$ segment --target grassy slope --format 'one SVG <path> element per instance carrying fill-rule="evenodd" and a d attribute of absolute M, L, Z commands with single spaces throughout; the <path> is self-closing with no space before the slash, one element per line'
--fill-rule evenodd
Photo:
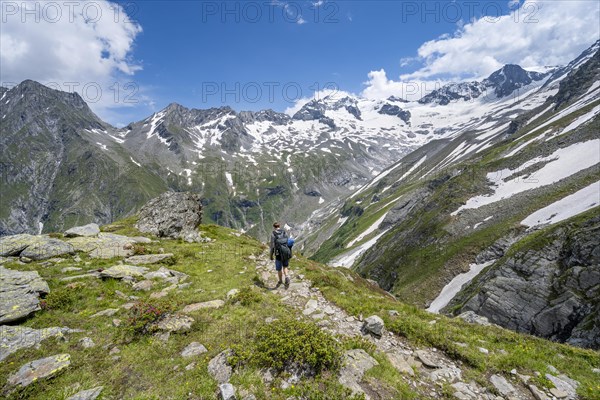
<path fill-rule="evenodd" d="M 68 371 L 51 380 L 38 382 L 11 398 L 63 399 L 76 392 L 75 385 L 80 384 L 82 390 L 104 384 L 105 389 L 101 398 L 157 399 L 212 398 L 218 386 L 207 373 L 207 362 L 222 350 L 236 344 L 243 346 L 251 343 L 254 334 L 267 317 L 281 318 L 297 315 L 295 311 L 285 307 L 275 295 L 254 287 L 255 278 L 253 256 L 264 252 L 264 246 L 246 235 L 236 237 L 230 229 L 209 225 L 202 228 L 204 234 L 216 240 L 206 244 L 190 244 L 177 241 L 165 240 L 146 246 L 149 252 L 158 252 L 159 247 L 176 254 L 177 262 L 169 268 L 189 273 L 192 285 L 180 292 L 171 292 L 165 300 L 153 301 L 160 305 L 171 301 L 179 310 L 186 304 L 226 297 L 229 289 L 249 287 L 258 295 L 258 302 L 244 306 L 228 302 L 223 308 L 196 312 L 193 316 L 196 320 L 191 332 L 172 336 L 166 345 L 147 335 L 129 342 L 123 334 L 125 328 L 113 326 L 109 317 L 89 318 L 93 313 L 109 308 L 115 308 L 127 301 L 116 296 L 116 290 L 148 300 L 149 292 L 132 292 L 130 285 L 114 280 L 85 279 L 84 286 L 67 295 L 73 302 L 69 305 L 39 312 L 23 325 L 37 328 L 59 326 L 83 329 L 85 333 L 71 334 L 68 341 L 49 339 L 43 342 L 40 349 L 20 350 L 0 363 L 0 380 L 5 381 L 6 377 L 26 361 L 64 352 L 71 354 L 72 364 Z M 486 385 L 486 377 L 493 372 L 508 373 L 514 367 L 521 373 L 546 372 L 547 364 L 551 364 L 583 383 L 579 392 L 586 398 L 597 399 L 600 388 L 591 369 L 600 367 L 600 356 L 596 352 L 579 349 L 500 329 L 475 326 L 441 316 L 436 316 L 398 302 L 372 286 L 352 271 L 341 272 L 301 257 L 293 260 L 293 268 L 314 282 L 328 298 L 355 316 L 377 314 L 383 317 L 389 329 L 408 338 L 415 345 L 434 346 L 463 361 L 466 375 Z M 326 393 L 340 393 L 334 374 L 324 373 L 322 377 L 285 390 L 279 389 L 278 381 L 272 385 L 263 383 L 257 369 L 247 368 L 234 375 L 231 381 L 237 388 L 255 393 L 258 398 L 285 399 L 292 395 L 321 393 L 327 399 Z M 413 394 L 402 379 L 381 354 L 373 354 L 382 365 L 368 372 L 367 377 L 384 382 L 391 388 L 395 398 L 414 398 Z M 75 263 L 70 261 L 43 268 L 37 263 L 12 268 L 38 270 L 55 293 L 65 292 L 66 283 L 58 279 L 61 268 Z M 207 346 L 208 353 L 196 358 L 196 367 L 189 371 L 184 369 L 192 360 L 182 358 L 178 353 L 194 340 Z M 134 217 L 109 226 L 105 230 L 125 234 L 138 234 L 132 226 Z M 91 260 L 83 257 L 88 269 L 105 268 L 114 264 L 116 260 Z M 85 335 L 91 337 L 98 344 L 94 349 L 81 349 L 76 342 Z M 116 361 L 107 352 L 114 344 L 121 350 Z M 488 348 L 492 353 L 487 357 L 476 349 L 481 346 Z M 112 318 L 127 319 L 127 311 L 121 310 Z M 398 310 L 400 315 L 392 318 L 386 312 L 390 309 Z M 345 348 L 363 346 L 359 343 L 344 343 Z M 539 385 L 549 385 L 547 381 L 537 379 Z M 460 347 L 457 342 L 467 343 L 467 347 Z M 498 349 L 506 350 L 506 355 L 499 354 Z M 432 326 L 429 322 L 435 318 L 438 322 Z M 343 275 L 352 277 L 354 284 Z"/>

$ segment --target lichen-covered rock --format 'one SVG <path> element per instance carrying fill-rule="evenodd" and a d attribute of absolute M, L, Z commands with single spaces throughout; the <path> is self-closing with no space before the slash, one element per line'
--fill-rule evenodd
<path fill-rule="evenodd" d="M 364 392 L 359 384 L 363 377 L 365 372 L 377 365 L 379 365 L 377 361 L 362 349 L 353 349 L 345 352 L 344 357 L 343 365 L 340 371 L 339 382 L 344 386 L 350 389 L 355 394 L 362 394 Z"/>
<path fill-rule="evenodd" d="M 24 249 L 19 253 L 20 257 L 24 257 L 33 260 L 43 260 L 67 254 L 73 254 L 75 250 L 73 246 L 61 240 L 52 238 L 45 236 L 35 236 L 33 241 Z"/>
<path fill-rule="evenodd" d="M 70 354 L 59 354 L 30 362 L 24 365 L 15 373 L 9 376 L 8 379 L 7 384 L 3 390 L 4 394 L 9 394 L 15 390 L 23 388 L 38 380 L 49 378 L 56 375 L 65 369 L 70 365 Z"/>
<path fill-rule="evenodd" d="M 148 268 L 123 264 L 121 265 L 116 265 L 100 272 L 100 278 L 107 278 L 122 279 L 126 277 L 140 277 L 148 272 Z"/>
<path fill-rule="evenodd" d="M 138 222 L 136 224 L 136 228 L 143 232 L 152 234 L 158 237 L 181 238 L 190 241 L 198 241 L 201 239 L 197 229 L 202 220 L 202 206 L 200 202 L 201 198 L 198 194 L 187 192 L 166 192 L 160 196 L 151 200 L 140 210 Z"/>
<path fill-rule="evenodd" d="M 0 266 L 0 323 L 8 323 L 16 321 L 26 317 L 36 311 L 40 310 L 39 299 L 39 295 L 49 293 L 49 289 L 48 285 L 39 275 L 36 271 L 20 271 L 8 269 Z"/>
<path fill-rule="evenodd" d="M 4 360 L 5 358 L 21 349 L 33 347 L 38 345 L 43 341 L 51 337 L 62 337 L 66 334 L 74 331 L 66 327 L 54 327 L 39 329 L 40 330 L 27 327 L 17 326 L 10 326 L 0 326 L 0 361 Z"/>
<path fill-rule="evenodd" d="M 209 361 L 208 368 L 209 373 L 216 381 L 220 383 L 224 383 L 228 382 L 231 377 L 232 373 L 232 367 L 228 364 L 227 359 L 232 355 L 232 351 L 229 349 L 223 351 Z"/>
<path fill-rule="evenodd" d="M 99 386 L 94 388 L 86 390 L 81 391 L 70 397 L 65 400 L 94 400 L 99 396 L 102 391 L 104 387 L 103 386 Z"/>
<path fill-rule="evenodd" d="M 166 253 L 162 254 L 157 254 L 139 255 L 135 255 L 127 258 L 125 262 L 136 265 L 143 264 L 152 264 L 160 262 L 173 257 L 174 255 L 171 253 Z"/>
<path fill-rule="evenodd" d="M 36 236 L 27 234 L 19 234 L 17 235 L 7 236 L 0 238 L 0 256 L 6 257 L 7 256 L 17 256 L 27 247 L 32 244 L 36 242 Z"/>
<path fill-rule="evenodd" d="M 94 223 L 90 223 L 90 224 L 82 226 L 74 227 L 68 230 L 64 233 L 65 237 L 89 237 L 96 236 L 100 233 L 100 229 L 98 225 Z"/>
<path fill-rule="evenodd" d="M 175 314 L 167 315 L 159 321 L 153 325 L 153 329 L 166 332 L 184 333 L 191 330 L 191 326 L 194 322 L 194 319 L 188 316 Z"/>

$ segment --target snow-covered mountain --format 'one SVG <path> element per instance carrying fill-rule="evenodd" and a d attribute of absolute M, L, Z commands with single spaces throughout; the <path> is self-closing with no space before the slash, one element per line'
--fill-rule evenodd
<path fill-rule="evenodd" d="M 354 269 L 405 301 L 426 307 L 431 311 L 454 313 L 473 311 L 505 327 L 585 347 L 600 348 L 600 255 L 597 244 L 600 239 L 600 47 L 598 42 L 569 65 L 569 69 L 559 68 L 536 83 L 535 87 L 514 101 L 506 102 L 505 97 L 487 102 L 478 98 L 436 107 L 455 111 L 462 105 L 475 104 L 474 112 L 489 116 L 489 124 L 480 123 L 429 142 L 384 171 L 349 197 L 316 212 L 303 226 L 304 240 L 299 243 L 307 254 L 333 265 Z"/>
<path fill-rule="evenodd" d="M 11 89 L 2 89 L 0 105 L 4 135 L 0 144 L 14 151 L 2 153 L 5 175 L 10 177 L 3 185 L 14 201 L 2 207 L 0 234 L 37 231 L 41 223 L 49 230 L 67 228 L 71 220 L 62 210 L 76 188 L 64 189 L 62 183 L 44 185 L 32 182 L 43 176 L 52 183 L 52 176 L 76 177 L 94 183 L 99 175 L 93 171 L 108 169 L 107 179 L 125 187 L 137 187 L 133 201 L 121 202 L 129 193 L 118 190 L 107 200 L 105 191 L 96 196 L 104 206 L 86 206 L 86 212 L 77 213 L 75 204 L 70 215 L 77 214 L 78 223 L 94 220 L 101 222 L 132 213 L 157 190 L 196 190 L 204 194 L 206 219 L 244 230 L 261 237 L 267 232 L 272 218 L 285 219 L 295 228 L 315 211 L 341 201 L 409 153 L 430 143 L 442 140 L 448 141 L 467 133 L 485 132 L 488 139 L 464 149 L 457 150 L 456 159 L 490 145 L 505 130 L 515 129 L 519 115 L 537 107 L 558 91 L 558 71 L 564 75 L 586 60 L 584 56 L 577 64 L 544 73 L 527 71 L 510 64 L 480 82 L 460 83 L 441 88 L 417 102 L 408 102 L 398 97 L 378 100 L 368 99 L 342 92 L 334 93 L 307 102 L 293 116 L 268 110 L 256 112 L 239 112 L 227 107 L 194 110 L 174 103 L 143 120 L 118 129 L 101 121 L 86 107 L 65 100 L 67 95 L 77 98 L 77 94 L 61 94 L 29 80 Z M 45 154 L 58 160 L 51 168 L 37 161 L 42 156 L 31 159 L 25 158 L 30 141 L 43 139 L 57 144 L 56 149 Z M 80 140 L 94 167 L 82 167 L 80 155 L 73 159 L 70 171 L 62 156 L 73 153 L 71 145 Z M 26 163 L 32 170 L 44 172 L 15 178 Z M 34 199 L 39 210 L 32 214 L 29 207 L 21 207 Z M 70 124 L 75 116 L 86 123 Z M 130 179 L 139 174 L 144 176 L 143 181 Z M 16 145 L 17 139 L 24 136 L 29 139 Z M 69 127 L 59 133 L 59 126 Z"/>

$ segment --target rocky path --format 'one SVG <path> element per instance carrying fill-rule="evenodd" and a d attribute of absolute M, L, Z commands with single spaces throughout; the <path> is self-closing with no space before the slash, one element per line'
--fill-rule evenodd
<path fill-rule="evenodd" d="M 315 320 L 321 328 L 333 334 L 351 337 L 361 337 L 373 343 L 379 352 L 383 353 L 397 370 L 403 375 L 403 379 L 423 398 L 441 398 L 446 397 L 442 389 L 445 385 L 450 385 L 454 398 L 463 400 L 478 399 L 511 400 L 534 399 L 553 399 L 536 389 L 527 390 L 521 385 L 513 384 L 502 376 L 496 375 L 490 376 L 490 381 L 500 395 L 495 394 L 473 381 L 465 382 L 463 376 L 463 367 L 440 351 L 434 348 L 420 349 L 410 345 L 405 339 L 386 330 L 381 319 L 376 316 L 367 316 L 362 321 L 350 315 L 324 297 L 318 288 L 312 287 L 312 283 L 302 275 L 296 273 L 291 268 L 291 284 L 287 290 L 282 286 L 276 288 L 277 276 L 271 261 L 264 255 L 257 260 L 256 270 L 265 288 L 281 297 L 281 301 L 288 306 Z M 345 354 L 345 364 L 340 374 L 340 382 L 356 393 L 364 393 L 368 399 L 381 399 L 386 398 L 376 386 L 362 382 L 363 373 L 379 363 L 363 350 L 351 350 Z M 540 395 L 536 398 L 530 390 L 536 391 Z M 520 376 L 522 380 L 528 380 L 527 377 Z M 394 313 L 394 309 L 387 312 Z"/>

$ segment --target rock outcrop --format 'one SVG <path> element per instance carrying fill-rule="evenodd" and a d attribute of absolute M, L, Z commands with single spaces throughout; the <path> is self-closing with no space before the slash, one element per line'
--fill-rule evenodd
<path fill-rule="evenodd" d="M 530 244 L 523 246 L 513 254 L 500 261 L 497 266 L 486 273 L 465 293 L 471 293 L 471 297 L 465 299 L 464 294 L 454 301 L 464 302 L 459 312 L 472 311 L 487 318 L 491 322 L 507 328 L 578 346 L 596 349 L 600 348 L 600 249 L 600 216 L 581 223 L 574 223 L 545 232 Z"/>
<path fill-rule="evenodd" d="M 39 304 L 40 296 L 50 292 L 48 285 L 39 275 L 36 271 L 19 271 L 8 269 L 0 266 L 0 324 L 9 323 L 20 320 L 41 309 Z"/>
<path fill-rule="evenodd" d="M 162 195 L 150 201 L 140 210 L 139 217 L 136 227 L 142 232 L 150 233 L 158 237 L 175 238 L 173 239 L 181 238 L 189 242 L 200 241 L 201 238 L 197 230 L 202 220 L 202 208 L 201 199 L 198 194 L 187 192 L 167 192 Z"/>
<path fill-rule="evenodd" d="M 10 376 L 9 376 L 7 384 L 3 390 L 3 394 L 9 394 L 18 389 L 26 387 L 36 381 L 53 377 L 65 369 L 70 365 L 70 354 L 59 354 L 30 362 L 24 365 L 16 372 Z"/>

